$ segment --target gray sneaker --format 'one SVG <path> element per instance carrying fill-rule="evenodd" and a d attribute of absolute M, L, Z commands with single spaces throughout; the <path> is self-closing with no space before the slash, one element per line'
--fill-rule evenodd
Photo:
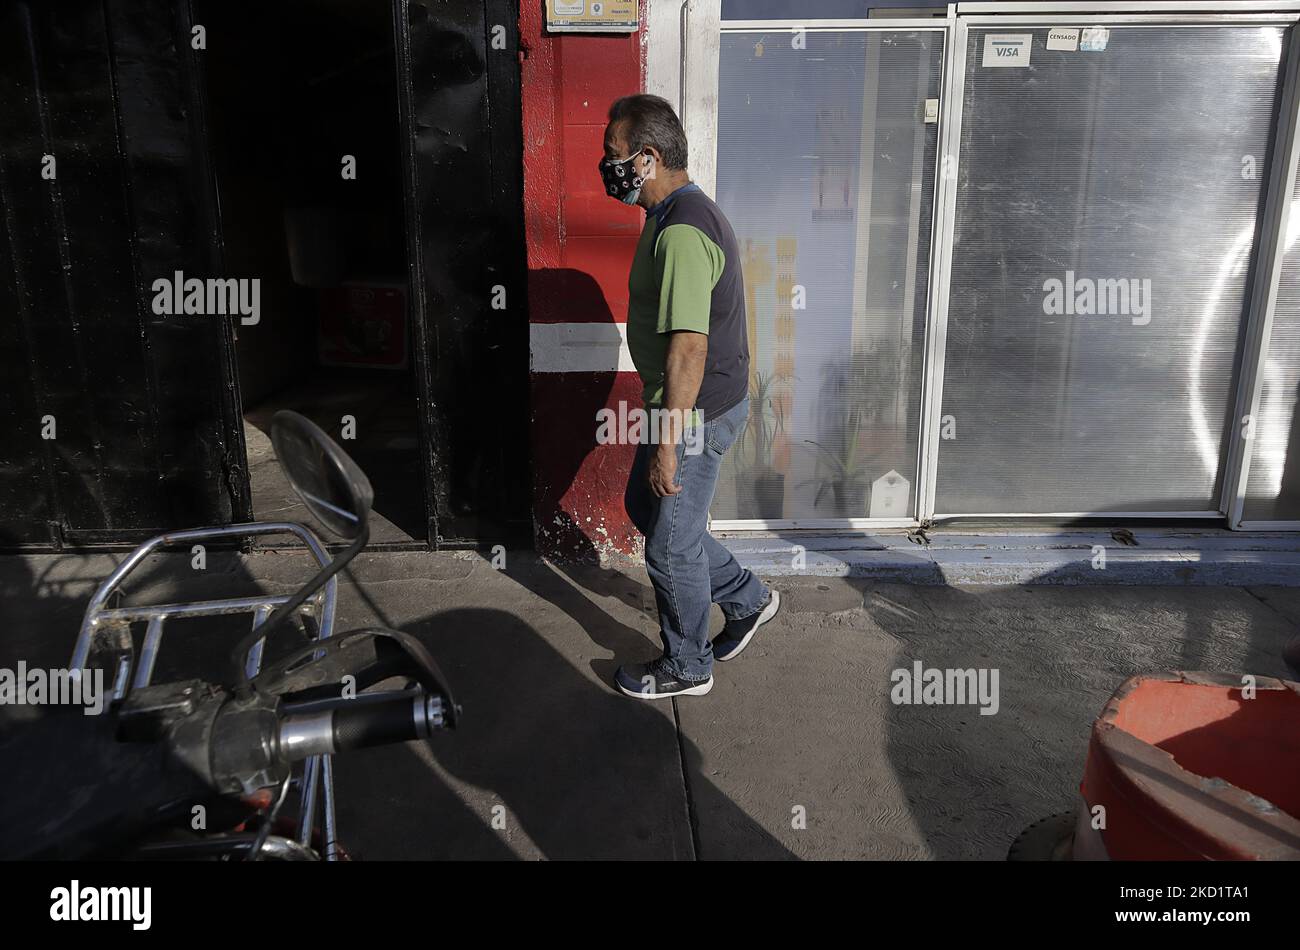
<path fill-rule="evenodd" d="M 723 631 L 713 643 L 713 655 L 716 660 L 725 661 L 736 657 L 746 648 L 756 631 L 764 624 L 776 616 L 780 608 L 780 593 L 774 588 L 769 590 L 768 599 L 760 610 L 749 616 L 738 620 L 729 620 L 724 627 Z"/>

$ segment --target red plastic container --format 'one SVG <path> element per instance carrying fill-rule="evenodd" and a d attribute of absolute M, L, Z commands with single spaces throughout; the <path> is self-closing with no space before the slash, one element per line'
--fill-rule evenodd
<path fill-rule="evenodd" d="M 1079 817 L 1073 849 L 1075 859 L 1098 857 L 1120 860 L 1300 860 L 1300 684 L 1267 677 L 1253 677 L 1253 699 L 1242 679 L 1206 673 L 1168 673 L 1137 676 L 1126 681 L 1113 695 L 1094 724 L 1081 790 L 1086 807 Z"/>

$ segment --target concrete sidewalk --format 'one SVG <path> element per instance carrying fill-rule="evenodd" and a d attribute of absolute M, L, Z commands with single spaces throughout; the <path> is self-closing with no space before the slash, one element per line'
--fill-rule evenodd
<path fill-rule="evenodd" d="M 1085 586 L 967 587 L 901 585 L 848 577 L 780 577 L 785 609 L 738 661 L 718 665 L 711 695 L 649 704 L 620 697 L 607 685 L 620 662 L 652 657 L 659 651 L 653 599 L 644 571 L 559 566 L 513 551 L 500 572 L 474 554 L 392 553 L 362 555 L 340 593 L 341 629 L 376 620 L 418 634 L 450 677 L 465 711 L 464 728 L 421 745 L 358 752 L 337 760 L 341 835 L 349 849 L 363 858 L 1003 858 L 1012 839 L 1034 820 L 1074 806 L 1091 721 L 1116 686 L 1135 672 L 1184 669 L 1290 677 L 1280 653 L 1300 625 L 1300 591 L 1294 588 Z M 44 555 L 0 558 L 0 666 L 66 664 L 86 599 L 118 559 L 107 556 Z M 134 601 L 289 590 L 311 573 L 302 553 L 264 552 L 244 556 L 210 554 L 207 571 L 195 572 L 182 554 L 155 557 Z M 894 705 L 891 672 L 923 667 L 997 670 L 999 687 L 997 714 L 983 716 L 975 705 Z M 197 661 L 244 631 L 196 626 L 171 633 L 160 658 L 159 676 L 207 673 Z"/>

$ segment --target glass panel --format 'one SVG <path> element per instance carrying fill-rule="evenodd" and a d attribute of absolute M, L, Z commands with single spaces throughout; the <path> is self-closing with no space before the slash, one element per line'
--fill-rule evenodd
<path fill-rule="evenodd" d="M 802 49 L 789 31 L 723 33 L 719 78 L 718 201 L 735 228 L 743 256 L 752 364 L 750 423 L 726 459 L 711 514 L 718 519 L 829 519 L 849 517 L 909 517 L 913 510 L 937 124 L 925 120 L 925 101 L 938 96 L 943 38 L 941 31 L 806 32 Z"/>
<path fill-rule="evenodd" d="M 1046 26 L 970 30 L 948 325 L 936 510 L 949 513 L 1217 510 L 1253 243 L 1275 112 L 1284 30 L 1273 26 L 1111 28 L 1106 36 L 1083 37 L 1078 50 L 1048 50 Z M 1001 50 L 1030 36 L 1029 65 L 1000 66 Z"/>
<path fill-rule="evenodd" d="M 1253 448 L 1242 518 L 1248 521 L 1281 520 L 1300 520 L 1300 415 L 1297 411 L 1297 394 L 1300 389 L 1300 244 L 1300 182 L 1298 178 L 1292 202 L 1268 354 L 1261 368 L 1262 380 L 1261 396 L 1253 429 Z"/>

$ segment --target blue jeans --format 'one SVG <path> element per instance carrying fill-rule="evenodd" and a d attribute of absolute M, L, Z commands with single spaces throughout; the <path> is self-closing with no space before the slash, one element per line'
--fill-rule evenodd
<path fill-rule="evenodd" d="M 718 603 L 729 620 L 747 617 L 760 610 L 767 591 L 759 579 L 736 561 L 732 554 L 707 532 L 707 518 L 724 455 L 748 422 L 749 400 L 705 423 L 702 438 L 698 432 L 678 442 L 676 484 L 682 486 L 679 494 L 657 498 L 647 484 L 648 463 L 657 446 L 645 442 L 638 446 L 625 495 L 625 507 L 633 523 L 646 536 L 645 559 L 656 597 L 667 669 L 683 680 L 706 680 L 711 674 L 713 658 L 709 635 L 710 604 Z"/>

